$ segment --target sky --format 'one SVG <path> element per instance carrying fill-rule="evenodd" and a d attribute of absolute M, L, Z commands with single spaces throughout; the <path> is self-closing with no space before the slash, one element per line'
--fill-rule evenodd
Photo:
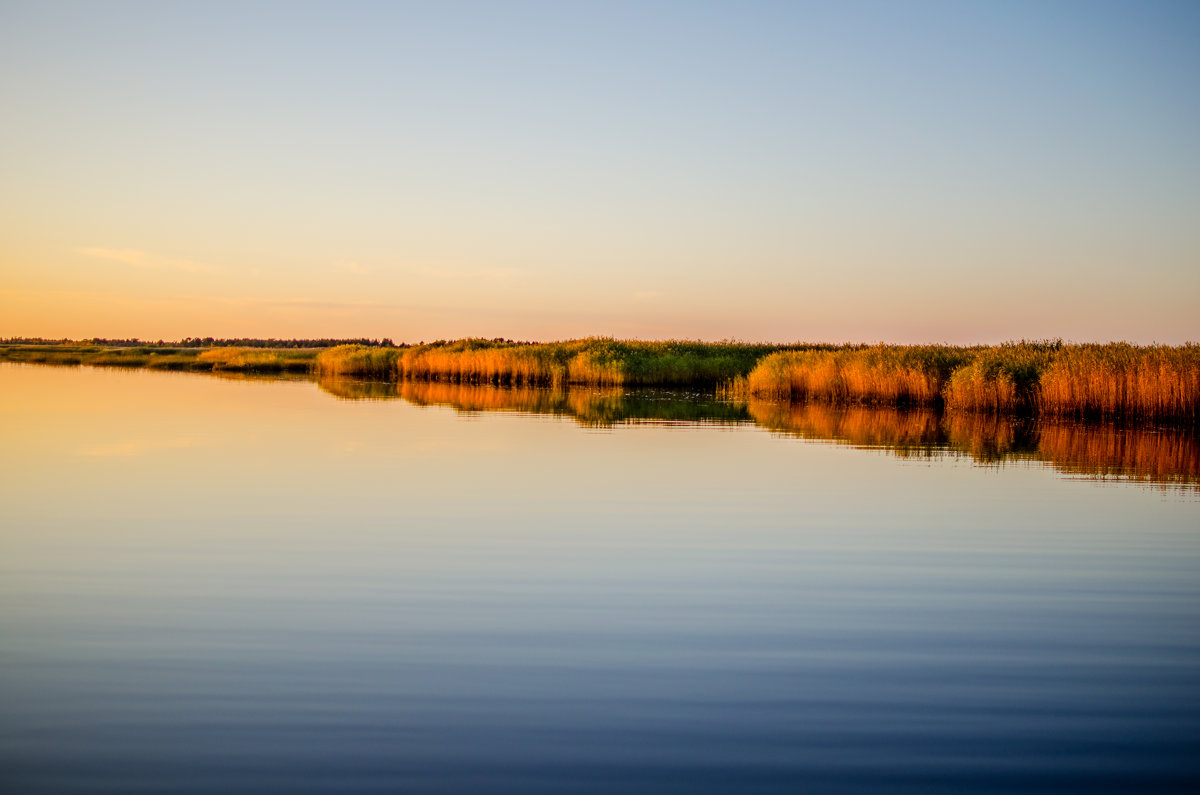
<path fill-rule="evenodd" d="M 389 337 L 398 342 L 474 336 L 545 340 L 593 336 L 652 339 L 992 343 L 1017 339 L 1178 343 L 1200 339 L 1200 2 L 611 2 L 0 2 L 0 337 Z"/>

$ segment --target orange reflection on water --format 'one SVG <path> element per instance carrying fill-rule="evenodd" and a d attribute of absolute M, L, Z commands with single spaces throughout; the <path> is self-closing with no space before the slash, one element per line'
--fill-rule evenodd
<path fill-rule="evenodd" d="M 1117 478 L 1167 484 L 1200 484 L 1200 446 L 1195 435 L 1169 430 L 1120 429 L 1109 426 L 1045 425 L 1040 429 L 1038 446 L 1039 456 L 1063 472 L 1097 478 Z"/>
<path fill-rule="evenodd" d="M 832 406 L 824 403 L 790 404 L 751 400 L 747 408 L 756 423 L 771 430 L 807 438 L 834 441 L 858 447 L 881 448 L 900 456 L 946 452 L 964 455 L 983 465 L 1023 459 L 1047 463 L 1062 473 L 1100 479 L 1123 479 L 1166 485 L 1200 485 L 1200 440 L 1192 430 L 1172 428 L 1134 428 L 1105 424 L 1074 424 L 1015 419 L 981 414 Z"/>
<path fill-rule="evenodd" d="M 397 382 L 371 382 L 348 378 L 322 378 L 317 382 L 323 390 L 339 398 L 354 400 L 385 400 L 398 398 L 419 406 L 441 405 L 463 412 L 505 411 L 532 414 L 547 414 L 568 417 L 587 427 L 607 427 L 617 424 L 653 423 L 716 423 L 749 422 L 745 407 L 701 395 L 685 395 L 674 391 L 646 389 L 629 390 L 619 387 L 574 387 L 566 389 L 552 389 L 532 387 L 478 385 L 450 382 L 411 380 Z"/>
<path fill-rule="evenodd" d="M 563 416 L 589 427 L 606 427 L 621 423 L 751 423 L 775 433 L 881 450 L 900 457 L 962 455 L 984 465 L 1023 460 L 1045 463 L 1066 474 L 1095 478 L 1131 480 L 1163 485 L 1200 486 L 1200 441 L 1193 430 L 1173 428 L 1154 429 L 1121 427 L 1109 424 L 1076 424 L 1017 419 L 977 413 L 941 413 L 933 410 L 838 406 L 820 402 L 794 403 L 752 399 L 744 403 L 711 400 L 702 396 L 617 388 L 584 388 L 561 390 L 521 387 L 498 387 L 428 381 L 372 382 L 343 378 L 320 379 L 320 388 L 342 399 L 402 399 L 412 404 L 448 406 L 463 412 L 505 411 Z"/>

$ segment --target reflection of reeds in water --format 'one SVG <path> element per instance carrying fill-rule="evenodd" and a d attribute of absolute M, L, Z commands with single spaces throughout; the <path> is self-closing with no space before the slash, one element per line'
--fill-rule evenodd
<path fill-rule="evenodd" d="M 745 422 L 749 419 L 744 407 L 693 395 L 681 399 L 679 393 L 661 390 L 640 390 L 633 392 L 617 387 L 572 388 L 564 389 L 512 386 L 502 387 L 464 383 L 433 381 L 376 382 L 345 378 L 322 377 L 317 382 L 323 390 L 341 399 L 364 400 L 401 399 L 418 406 L 447 406 L 466 413 L 496 411 L 567 416 L 585 426 L 604 427 L 622 423 L 728 423 Z"/>
<path fill-rule="evenodd" d="M 883 449 L 899 456 L 950 454 L 967 456 L 984 465 L 1016 460 L 1042 461 L 1065 473 L 1093 478 L 1133 480 L 1166 485 L 1200 486 L 1200 438 L 1191 430 L 1174 428 L 1151 430 L 1119 427 L 1111 424 L 1067 424 L 976 413 L 938 413 L 933 411 L 839 406 L 823 403 L 794 403 L 752 400 L 747 405 L 755 422 L 771 431 L 812 439 L 828 440 L 857 447 Z"/>
<path fill-rule="evenodd" d="M 1172 430 L 1149 430 L 1097 425 L 1042 424 L 1039 431 L 1038 452 L 1040 458 L 1051 463 L 1061 471 L 1093 478 L 1119 478 L 1166 484 L 1200 484 L 1200 444 L 1194 434 Z"/>
<path fill-rule="evenodd" d="M 398 385 L 395 381 L 374 381 L 358 378 L 323 375 L 318 378 L 317 383 L 322 390 L 340 399 L 347 400 L 386 400 L 399 398 Z"/>
<path fill-rule="evenodd" d="M 715 400 L 666 390 L 631 390 L 615 387 L 552 389 L 529 387 L 501 387 L 432 381 L 379 382 L 327 377 L 318 381 L 323 390 L 345 399 L 402 399 L 413 404 L 448 406 L 463 412 L 505 411 L 568 417 L 583 425 L 597 428 L 632 423 L 753 423 L 772 432 L 878 450 L 902 457 L 931 457 L 943 454 L 965 456 L 978 463 L 992 465 L 1015 460 L 1043 461 L 1065 473 L 1089 477 L 1127 479 L 1167 485 L 1200 485 L 1200 440 L 1191 429 L 1143 430 L 1096 424 L 1068 424 L 977 412 L 940 412 L 925 408 L 908 409 L 751 399 L 746 403 Z"/>
<path fill-rule="evenodd" d="M 944 435 L 941 430 L 938 413 L 925 409 L 906 410 L 857 406 L 840 406 L 823 403 L 795 403 L 752 399 L 747 404 L 749 413 L 756 424 L 774 432 L 793 435 L 808 439 L 833 441 L 857 447 L 881 448 L 900 455 L 932 455 L 944 446 Z"/>
<path fill-rule="evenodd" d="M 945 438 L 945 446 L 957 453 L 967 455 L 978 463 L 991 464 L 1019 458 L 1037 457 L 1037 424 L 1030 421 L 992 414 L 966 413 L 947 413 L 942 416 L 941 423 Z"/>
<path fill-rule="evenodd" d="M 420 406 L 447 406 L 466 413 L 496 411 L 532 414 L 575 414 L 583 405 L 583 397 L 576 392 L 525 387 L 495 387 L 456 383 L 413 381 L 405 381 L 398 384 L 397 394 L 410 403 Z"/>
<path fill-rule="evenodd" d="M 416 405 L 446 405 L 465 412 L 510 411 L 531 414 L 550 414 L 568 417 L 587 427 L 605 427 L 625 423 L 713 423 L 744 422 L 748 418 L 743 408 L 711 400 L 691 398 L 685 400 L 660 391 L 630 392 L 618 387 L 551 389 L 528 387 L 507 387 L 424 381 L 404 381 L 399 384 L 399 396 Z"/>

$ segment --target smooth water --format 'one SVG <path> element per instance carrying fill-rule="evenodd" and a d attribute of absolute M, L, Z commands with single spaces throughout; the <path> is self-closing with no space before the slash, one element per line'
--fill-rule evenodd
<path fill-rule="evenodd" d="M 1200 771 L 1200 455 L 1190 434 L 956 420 L 930 414 L 716 403 L 703 397 L 591 390 L 567 394 L 462 387 L 232 380 L 199 375 L 0 365 L 0 791 L 17 793 L 268 792 L 1142 792 L 1197 791 Z"/>

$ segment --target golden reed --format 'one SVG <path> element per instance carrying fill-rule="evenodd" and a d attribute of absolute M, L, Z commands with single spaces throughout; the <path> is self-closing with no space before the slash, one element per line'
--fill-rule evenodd
<path fill-rule="evenodd" d="M 725 387 L 725 396 L 891 405 L 943 406 L 952 410 L 1006 414 L 1031 414 L 1063 418 L 1181 422 L 1195 425 L 1200 419 L 1200 345 L 1191 343 L 1180 346 L 1137 346 L 1121 343 L 1098 345 L 1064 345 L 1060 343 L 1013 343 L 993 347 L 959 348 L 936 346 L 876 346 L 825 351 L 788 351 L 766 355 L 745 379 L 734 379 Z"/>

